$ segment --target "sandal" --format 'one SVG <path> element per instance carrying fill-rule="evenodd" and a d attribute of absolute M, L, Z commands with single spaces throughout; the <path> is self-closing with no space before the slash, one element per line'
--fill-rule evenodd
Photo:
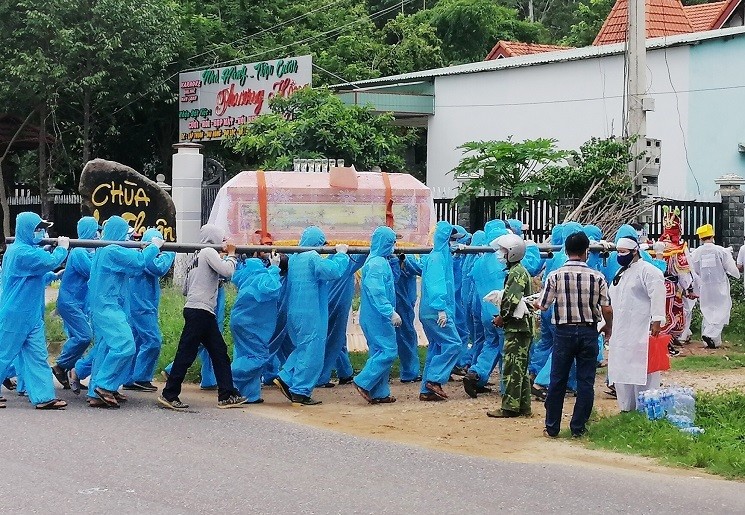
<path fill-rule="evenodd" d="M 114 397 L 119 404 L 124 403 L 128 401 L 128 397 L 123 394 L 122 394 L 117 391 L 113 391 L 115 392 L 112 392 Z"/>
<path fill-rule="evenodd" d="M 100 399 L 104 402 L 110 407 L 115 408 L 120 408 L 119 404 L 113 392 L 107 390 L 100 387 L 95 387 L 94 392 L 97 396 Z"/>
<path fill-rule="evenodd" d="M 425 388 L 434 394 L 438 397 L 444 400 L 448 398 L 447 394 L 445 392 L 440 384 L 429 381 L 425 383 Z"/>
<path fill-rule="evenodd" d="M 42 403 L 35 405 L 36 409 L 45 410 L 61 410 L 67 408 L 67 402 L 63 400 L 57 399 L 52 399 L 52 400 Z"/>
<path fill-rule="evenodd" d="M 537 400 L 541 401 L 545 401 L 547 396 L 547 390 L 546 388 L 533 385 L 531 385 L 531 393 Z"/>
<path fill-rule="evenodd" d="M 387 396 L 387 397 L 371 399 L 373 400 L 369 403 L 372 404 L 387 404 L 396 402 L 396 398 L 392 396 Z"/>
<path fill-rule="evenodd" d="M 368 391 L 364 389 L 360 386 L 355 383 L 353 383 L 357 391 L 367 402 L 372 404 L 373 400 Z"/>
<path fill-rule="evenodd" d="M 11 391 L 16 389 L 17 387 L 17 381 L 12 378 L 7 378 L 2 382 L 2 386 Z"/>

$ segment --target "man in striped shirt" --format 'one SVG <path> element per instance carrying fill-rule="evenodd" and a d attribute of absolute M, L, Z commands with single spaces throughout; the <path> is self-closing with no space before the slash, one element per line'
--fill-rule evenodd
<path fill-rule="evenodd" d="M 594 384 L 597 364 L 598 324 L 605 320 L 603 330 L 606 340 L 610 339 L 613 318 L 608 293 L 608 287 L 603 274 L 587 266 L 586 261 L 589 248 L 589 238 L 582 232 L 576 232 L 566 239 L 565 244 L 568 260 L 565 265 L 550 274 L 537 306 L 544 311 L 554 304 L 553 322 L 556 328 L 550 382 L 545 403 L 546 411 L 546 427 L 544 434 L 549 437 L 556 437 L 559 433 L 567 382 L 571 367 L 575 360 L 577 369 L 577 398 L 570 426 L 573 437 L 581 437 L 586 431 L 586 424 L 591 414 L 594 398 Z"/>

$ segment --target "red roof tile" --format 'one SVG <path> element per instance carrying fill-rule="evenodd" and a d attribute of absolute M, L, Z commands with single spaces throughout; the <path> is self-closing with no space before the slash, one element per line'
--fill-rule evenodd
<path fill-rule="evenodd" d="M 485 60 L 492 60 L 500 58 L 514 57 L 519 56 L 556 51 L 566 50 L 573 47 L 518 42 L 512 41 L 499 41 L 492 49 Z"/>
<path fill-rule="evenodd" d="M 693 32 L 692 26 L 686 15 L 680 0 L 646 0 L 646 38 L 652 38 Z M 625 41 L 628 10 L 628 0 L 618 0 L 604 23 L 593 44 L 598 45 L 617 43 Z"/>
<path fill-rule="evenodd" d="M 715 24 L 721 13 L 730 2 L 727 0 L 705 4 L 686 6 L 683 7 L 684 11 L 690 22 L 694 32 L 706 31 L 721 27 L 715 27 Z"/>

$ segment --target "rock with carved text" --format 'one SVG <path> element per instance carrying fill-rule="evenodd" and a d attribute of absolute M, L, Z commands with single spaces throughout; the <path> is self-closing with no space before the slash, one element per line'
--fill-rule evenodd
<path fill-rule="evenodd" d="M 82 198 L 82 214 L 93 216 L 101 222 L 115 215 L 121 216 L 141 234 L 148 228 L 156 228 L 162 231 L 165 241 L 176 241 L 176 215 L 175 206 L 171 197 L 153 181 L 129 167 L 113 161 L 94 159 L 87 163 L 82 173 L 79 185 L 79 192 Z"/>

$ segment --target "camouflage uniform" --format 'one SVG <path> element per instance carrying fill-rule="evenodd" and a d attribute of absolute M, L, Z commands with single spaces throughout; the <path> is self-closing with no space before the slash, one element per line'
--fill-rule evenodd
<path fill-rule="evenodd" d="M 504 292 L 500 308 L 501 313 L 504 323 L 505 341 L 503 354 L 504 358 L 503 373 L 505 388 L 502 403 L 502 412 L 527 415 L 531 413 L 531 397 L 530 382 L 528 374 L 528 360 L 532 334 L 531 317 L 527 316 L 517 320 L 511 316 L 524 296 L 532 295 L 532 288 L 531 277 L 523 265 L 519 263 L 510 268 L 506 279 Z"/>

